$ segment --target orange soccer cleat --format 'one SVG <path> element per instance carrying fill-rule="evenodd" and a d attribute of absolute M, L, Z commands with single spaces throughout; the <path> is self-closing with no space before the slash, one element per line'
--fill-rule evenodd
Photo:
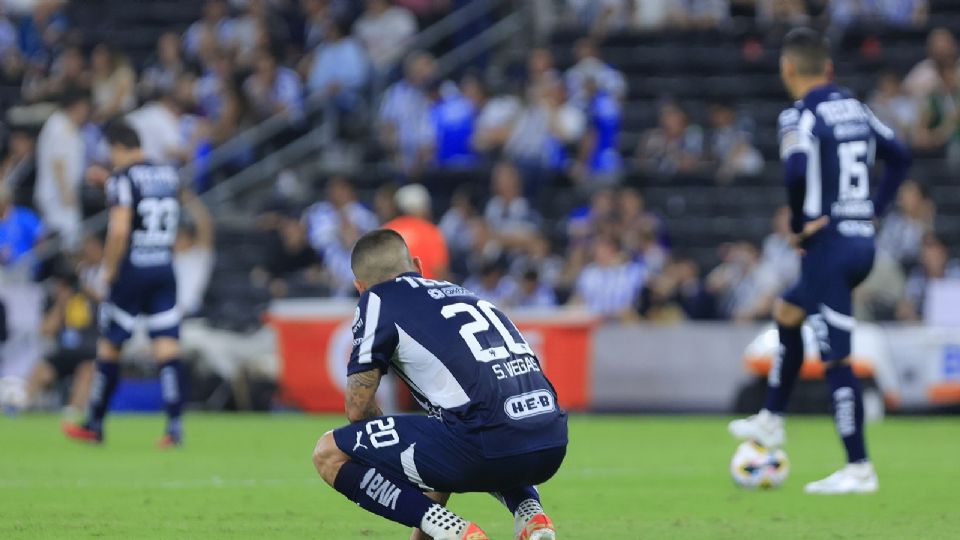
<path fill-rule="evenodd" d="M 172 434 L 168 433 L 156 441 L 156 447 L 159 449 L 166 449 L 177 448 L 182 445 L 182 441 L 180 436 L 176 436 Z"/>
<path fill-rule="evenodd" d="M 556 532 L 550 519 L 545 513 L 539 513 L 532 517 L 520 531 L 516 540 L 556 540 Z"/>
<path fill-rule="evenodd" d="M 489 540 L 488 535 L 474 523 L 470 523 L 464 532 L 460 537 L 460 540 Z"/>
<path fill-rule="evenodd" d="M 103 438 L 102 431 L 90 429 L 87 426 L 66 422 L 62 424 L 62 431 L 67 437 L 74 440 L 96 444 L 102 443 Z"/>

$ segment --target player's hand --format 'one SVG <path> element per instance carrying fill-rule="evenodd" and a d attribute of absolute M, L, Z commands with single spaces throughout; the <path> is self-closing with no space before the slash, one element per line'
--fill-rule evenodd
<path fill-rule="evenodd" d="M 829 216 L 821 216 L 820 218 L 806 223 L 800 233 L 791 235 L 790 239 L 790 243 L 792 247 L 803 252 L 803 246 L 804 242 L 828 225 L 830 221 Z"/>

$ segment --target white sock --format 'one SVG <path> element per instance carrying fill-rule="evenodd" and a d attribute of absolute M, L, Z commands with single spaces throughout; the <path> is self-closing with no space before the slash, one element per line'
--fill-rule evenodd
<path fill-rule="evenodd" d="M 527 499 L 521 502 L 514 514 L 516 519 L 525 526 L 532 518 L 538 514 L 543 513 L 543 509 L 540 503 L 535 499 Z"/>
<path fill-rule="evenodd" d="M 434 504 L 422 518 L 420 529 L 429 536 L 437 540 L 457 539 L 464 531 L 468 525 L 468 522 L 464 520 L 451 511 L 438 504 Z"/>

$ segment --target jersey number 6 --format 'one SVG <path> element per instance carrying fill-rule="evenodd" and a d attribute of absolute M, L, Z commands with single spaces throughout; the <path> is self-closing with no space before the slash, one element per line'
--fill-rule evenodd
<path fill-rule="evenodd" d="M 441 312 L 444 318 L 449 319 L 461 313 L 468 314 L 474 320 L 463 325 L 460 330 L 460 334 L 478 362 L 488 362 L 510 358 L 513 355 L 533 355 L 532 350 L 521 336 L 517 341 L 497 313 L 494 305 L 487 301 L 481 300 L 476 303 L 476 307 L 466 303 L 458 303 L 444 306 Z M 491 325 L 501 336 L 504 346 L 496 346 L 484 348 L 477 336 L 490 331 Z"/>

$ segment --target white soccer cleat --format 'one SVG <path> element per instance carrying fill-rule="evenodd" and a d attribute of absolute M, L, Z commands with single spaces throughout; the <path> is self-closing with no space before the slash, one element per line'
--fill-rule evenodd
<path fill-rule="evenodd" d="M 854 494 L 873 493 L 879 490 L 879 482 L 875 470 L 870 462 L 864 463 L 851 463 L 824 479 L 810 483 L 805 486 L 805 492 L 809 494 L 820 494 L 824 495 L 841 494 Z"/>
<path fill-rule="evenodd" d="M 758 414 L 742 419 L 732 421 L 728 424 L 728 429 L 732 436 L 740 440 L 753 440 L 765 447 L 773 449 L 782 447 L 786 441 L 784 426 L 784 420 L 782 416 L 773 413 L 763 408 Z"/>

